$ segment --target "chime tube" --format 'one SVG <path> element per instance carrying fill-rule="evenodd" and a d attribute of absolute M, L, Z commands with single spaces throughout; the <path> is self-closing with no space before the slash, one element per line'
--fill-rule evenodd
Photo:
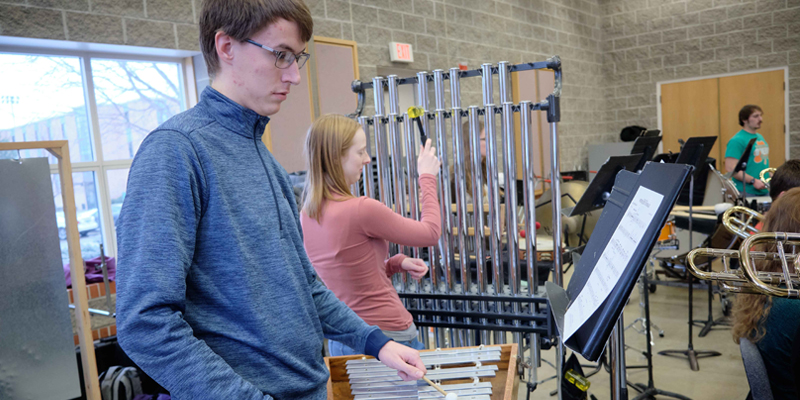
<path fill-rule="evenodd" d="M 374 192 L 373 188 L 374 176 L 371 163 L 362 167 L 362 184 L 364 189 L 363 193 L 365 197 L 374 198 Z M 371 147 L 369 120 L 367 117 L 359 117 L 358 121 L 365 133 L 367 140 L 366 150 L 369 155 L 373 154 Z"/>
<path fill-rule="evenodd" d="M 444 70 L 438 69 L 433 71 L 435 110 L 435 131 L 437 144 L 438 156 L 443 167 L 439 172 L 440 201 L 442 220 L 442 228 L 445 233 L 442 237 L 441 242 L 443 266 L 444 267 L 445 293 L 451 293 L 453 289 L 453 282 L 452 259 L 454 253 L 452 232 L 453 224 L 450 206 L 452 199 L 450 189 L 450 177 L 448 165 L 447 143 L 445 121 L 445 103 Z M 451 343 L 455 343 L 455 332 L 451 328 L 450 333 Z M 454 308 L 453 302 L 449 303 L 450 310 Z"/>
<path fill-rule="evenodd" d="M 379 194 L 381 202 L 388 207 L 392 207 L 390 184 L 390 169 L 387 151 L 387 146 L 385 132 L 384 116 L 373 116 L 373 124 L 376 148 L 375 153 L 377 161 L 378 179 Z"/>
<path fill-rule="evenodd" d="M 474 250 L 476 258 L 477 276 L 477 287 L 479 295 L 484 295 L 486 286 L 484 246 L 485 238 L 483 226 L 485 226 L 483 208 L 483 179 L 482 156 L 480 150 L 480 141 L 479 106 L 469 106 L 469 135 L 472 150 L 471 159 L 473 175 L 472 189 L 473 213 L 474 239 Z M 482 343 L 488 343 L 489 340 L 488 331 L 483 330 L 481 334 Z M 480 302 L 480 311 L 485 313 L 486 309 L 484 302 Z M 480 322 L 485 325 L 487 321 L 484 317 Z"/>
<path fill-rule="evenodd" d="M 417 156 L 417 146 L 415 138 L 415 132 L 414 127 L 407 113 L 403 117 L 404 129 L 405 135 L 406 159 L 406 168 L 409 180 L 408 189 L 409 201 L 408 201 L 410 217 L 416 220 L 420 220 L 421 216 L 419 200 L 419 186 L 415 182 L 418 178 L 418 174 L 416 162 Z M 415 258 L 420 258 L 420 249 L 415 246 L 412 250 L 412 256 Z M 417 293 L 419 290 L 419 286 L 417 286 Z"/>
<path fill-rule="evenodd" d="M 492 64 L 482 64 L 482 75 L 484 107 L 484 126 L 486 133 L 486 139 L 487 177 L 490 237 L 489 241 L 492 261 L 493 283 L 495 294 L 500 295 L 504 293 L 502 269 L 501 240 L 498 172 L 497 149 L 497 141 L 495 127 L 495 107 L 493 102 Z M 505 343 L 505 335 L 495 333 L 495 343 Z M 502 311 L 502 302 L 496 303 L 498 312 Z"/>
<path fill-rule="evenodd" d="M 515 296 L 519 294 L 520 268 L 518 260 L 519 251 L 518 234 L 518 227 L 516 209 L 517 205 L 516 186 L 516 159 L 515 138 L 513 122 L 515 117 L 509 89 L 510 83 L 508 69 L 510 64 L 506 61 L 498 62 L 498 71 L 500 95 L 502 103 L 502 118 L 501 127 L 503 138 L 503 150 L 505 190 L 506 220 L 506 244 L 508 257 L 508 278 L 511 294 Z M 514 339 L 515 343 L 521 343 L 521 333 L 514 333 Z M 512 307 L 513 312 L 517 313 L 521 310 L 516 302 Z M 523 357 L 522 346 L 519 346 L 519 356 Z M 516 321 L 514 325 L 520 325 Z"/>
<path fill-rule="evenodd" d="M 466 177 L 464 173 L 468 160 L 466 161 L 462 128 L 462 117 L 459 68 L 450 68 L 451 106 L 451 135 L 453 146 L 454 177 L 457 211 L 456 215 L 458 228 L 457 243 L 460 263 L 462 294 L 469 294 L 471 283 L 469 270 L 470 254 L 467 247 L 467 233 L 469 225 L 468 221 L 466 183 Z M 468 330 L 466 337 L 466 345 L 472 345 L 474 334 L 473 330 Z M 469 302 L 463 302 L 463 308 L 467 311 L 471 310 Z"/>
<path fill-rule="evenodd" d="M 405 174 L 403 172 L 402 142 L 400 130 L 400 125 L 398 117 L 399 104 L 399 100 L 397 88 L 397 75 L 388 75 L 387 80 L 389 99 L 388 129 L 389 135 L 389 142 L 391 145 L 391 163 L 390 167 L 392 177 L 393 199 L 395 206 L 395 212 L 402 216 L 406 216 Z M 399 274 L 402 288 L 406 291 L 409 279 L 407 273 L 403 272 Z M 398 245 L 398 253 L 406 254 L 407 250 L 405 246 Z"/>
<path fill-rule="evenodd" d="M 536 241 L 535 216 L 535 181 L 534 172 L 532 164 L 531 146 L 532 142 L 531 127 L 532 120 L 531 115 L 531 101 L 522 101 L 520 104 L 520 115 L 523 173 L 523 198 L 525 214 L 525 225 L 526 239 L 525 243 L 528 284 L 528 295 L 532 296 L 536 294 L 538 289 L 538 271 L 536 263 L 537 259 L 535 247 Z"/>
<path fill-rule="evenodd" d="M 373 123 L 376 146 L 375 153 L 377 161 L 380 200 L 388 207 L 392 208 L 392 203 L 390 185 L 390 181 L 391 177 L 388 153 L 388 145 L 386 142 L 386 128 L 384 114 L 385 110 L 384 103 L 383 90 L 385 79 L 382 77 L 375 77 L 373 80 L 375 107 L 376 114 L 373 118 Z"/>
<path fill-rule="evenodd" d="M 512 103 L 507 102 L 503 104 L 503 122 L 502 127 L 503 133 L 504 155 L 504 164 L 506 219 L 506 233 L 508 250 L 509 272 L 509 284 L 512 295 L 518 295 L 520 290 L 519 287 L 520 266 L 518 261 L 519 247 L 517 215 L 516 210 L 517 201 L 516 190 L 516 173 L 515 138 L 513 126 L 514 114 Z"/>
<path fill-rule="evenodd" d="M 421 118 L 421 122 L 426 135 L 429 135 L 430 129 L 429 119 L 430 113 L 429 114 L 428 75 L 427 71 L 417 72 L 417 106 L 422 108 L 425 112 Z M 432 286 L 434 289 L 437 285 L 438 279 L 438 270 L 436 261 L 438 258 L 438 247 L 432 246 L 428 248 L 429 250 L 430 275 L 432 282 Z M 416 145 L 414 151 L 419 147 Z M 425 145 L 425 143 L 420 143 L 420 145 Z M 413 161 L 416 162 L 416 157 Z M 418 139 L 412 139 L 415 141 Z"/>
<path fill-rule="evenodd" d="M 442 229 L 445 233 L 442 237 L 442 256 L 444 268 L 444 275 L 447 293 L 452 292 L 452 271 L 451 262 L 453 253 L 452 238 L 452 222 L 450 206 L 451 202 L 450 184 L 449 177 L 447 147 L 445 127 L 445 104 L 444 91 L 443 70 L 439 69 L 433 71 L 434 77 L 434 88 L 436 108 L 435 111 L 435 131 L 437 143 L 438 156 L 443 167 L 439 173 L 440 179 L 440 202 L 442 209 Z"/>

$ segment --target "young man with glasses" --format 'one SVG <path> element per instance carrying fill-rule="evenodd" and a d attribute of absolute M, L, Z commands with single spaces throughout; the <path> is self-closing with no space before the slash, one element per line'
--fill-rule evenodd
<path fill-rule="evenodd" d="M 322 358 L 323 336 L 377 357 L 405 379 L 419 379 L 426 372 L 417 351 L 390 341 L 377 327 L 368 326 L 319 282 L 304 250 L 297 210 L 288 176 L 263 145 L 261 137 L 270 118 L 300 80 L 300 69 L 309 57 L 304 48 L 311 36 L 313 23 L 307 7 L 299 0 L 204 0 L 199 23 L 202 50 L 213 82 L 195 107 L 170 119 L 145 138 L 131 166 L 125 203 L 119 216 L 118 235 L 119 248 L 117 313 L 118 338 L 124 352 L 177 399 L 325 399 L 328 373 Z"/>

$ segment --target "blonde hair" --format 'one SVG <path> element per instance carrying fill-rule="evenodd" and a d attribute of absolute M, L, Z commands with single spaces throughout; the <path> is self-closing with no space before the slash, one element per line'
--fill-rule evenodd
<path fill-rule="evenodd" d="M 303 211 L 311 218 L 319 222 L 322 206 L 325 200 L 345 200 L 353 197 L 347 184 L 342 166 L 342 158 L 351 146 L 355 134 L 361 127 L 357 122 L 342 115 L 328 114 L 317 119 L 308 130 L 304 151 L 308 174 L 306 179 L 304 191 Z"/>
<path fill-rule="evenodd" d="M 764 337 L 766 330 L 764 323 L 768 316 L 772 303 L 772 298 L 766 295 L 738 294 L 736 300 L 733 311 L 733 321 L 732 334 L 735 342 L 739 344 L 739 338 L 744 337 L 755 343 Z M 764 232 L 800 232 L 800 188 L 792 188 L 774 202 L 765 217 Z M 758 271 L 776 272 L 782 270 L 780 261 L 762 261 L 757 264 Z M 759 250 L 773 252 L 778 251 L 775 244 Z"/>

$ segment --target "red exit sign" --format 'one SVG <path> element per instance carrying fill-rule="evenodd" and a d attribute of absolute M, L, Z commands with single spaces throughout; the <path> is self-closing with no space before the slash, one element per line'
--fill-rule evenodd
<path fill-rule="evenodd" d="M 410 63 L 414 61 L 413 56 L 412 45 L 407 43 L 390 42 L 390 60 L 393 62 L 401 62 Z"/>

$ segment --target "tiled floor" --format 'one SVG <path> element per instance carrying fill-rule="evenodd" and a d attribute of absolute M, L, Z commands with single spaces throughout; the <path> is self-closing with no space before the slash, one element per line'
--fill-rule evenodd
<path fill-rule="evenodd" d="M 722 356 L 699 360 L 700 370 L 692 372 L 686 359 L 654 355 L 654 383 L 657 388 L 686 396 L 693 399 L 745 399 L 749 390 L 738 346 L 732 340 L 729 329 L 712 330 L 705 338 L 698 337 L 699 328 L 694 328 L 694 350 L 714 350 L 720 352 Z M 688 341 L 688 290 L 684 288 L 658 286 L 656 293 L 651 294 L 651 320 L 666 332 L 662 339 L 655 332 L 653 352 L 670 349 L 686 350 Z M 590 378 L 591 384 L 590 392 L 600 399 L 610 399 L 609 374 L 603 370 Z M 707 292 L 694 290 L 694 319 L 707 319 Z M 638 287 L 632 295 L 624 314 L 626 326 L 640 316 Z M 556 388 L 555 380 L 551 380 L 539 386 L 531 395 L 531 399 L 556 399 L 548 394 Z M 629 328 L 626 332 L 626 344 L 643 350 L 646 345 L 645 336 Z M 647 369 L 629 369 L 627 374 L 628 382 L 647 384 Z M 626 355 L 627 365 L 643 365 L 647 362 L 636 350 L 628 349 Z M 554 369 L 544 364 L 539 370 L 539 379 L 553 375 Z M 722 315 L 719 300 L 716 296 L 712 304 L 715 319 Z M 544 358 L 554 361 L 555 350 L 543 352 Z M 526 399 L 525 385 L 521 383 L 518 399 Z M 629 399 L 635 397 L 637 393 L 629 388 Z M 669 397 L 656 396 L 660 399 Z"/>

